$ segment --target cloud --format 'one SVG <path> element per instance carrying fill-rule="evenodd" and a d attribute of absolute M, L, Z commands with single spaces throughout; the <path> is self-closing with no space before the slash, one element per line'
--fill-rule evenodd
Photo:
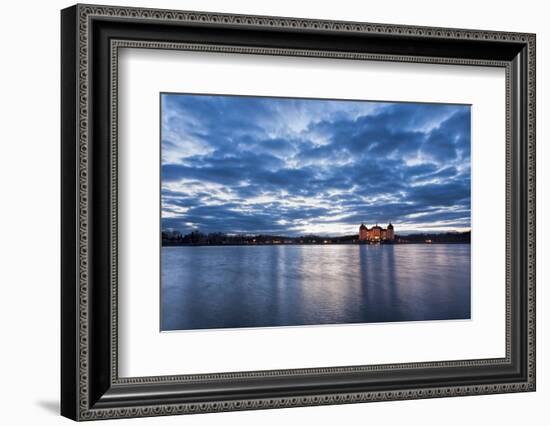
<path fill-rule="evenodd" d="M 461 105 L 296 99 L 256 97 L 162 94 L 162 105 L 162 226 L 187 232 L 193 229 L 210 232 L 282 233 L 296 235 L 321 230 L 325 233 L 340 234 L 355 232 L 359 223 L 384 223 L 391 220 L 399 231 L 466 229 L 470 227 L 470 107 Z"/>

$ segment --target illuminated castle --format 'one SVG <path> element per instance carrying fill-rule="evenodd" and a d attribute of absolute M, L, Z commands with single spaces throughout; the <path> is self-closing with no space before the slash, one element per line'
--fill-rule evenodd
<path fill-rule="evenodd" d="M 359 228 L 359 241 L 379 242 L 380 241 L 393 241 L 395 236 L 394 233 L 394 228 L 390 221 L 386 229 L 382 228 L 378 224 L 369 229 L 363 223 Z"/>

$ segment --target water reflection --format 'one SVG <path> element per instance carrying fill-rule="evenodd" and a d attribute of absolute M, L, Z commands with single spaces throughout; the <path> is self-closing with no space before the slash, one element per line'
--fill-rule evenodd
<path fill-rule="evenodd" d="M 291 245 L 285 246 L 179 247 L 166 247 L 162 249 L 161 330 L 302 325 L 452 319 L 465 319 L 470 317 L 470 245 L 344 245 L 310 246 Z"/>

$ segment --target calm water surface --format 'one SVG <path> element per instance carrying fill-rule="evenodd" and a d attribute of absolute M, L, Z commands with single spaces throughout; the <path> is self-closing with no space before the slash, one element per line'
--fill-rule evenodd
<path fill-rule="evenodd" d="M 302 325 L 458 319 L 470 319 L 470 245 L 454 244 L 413 244 L 409 245 L 329 245 L 171 247 L 162 247 L 161 316 L 161 330 L 173 330 Z"/>

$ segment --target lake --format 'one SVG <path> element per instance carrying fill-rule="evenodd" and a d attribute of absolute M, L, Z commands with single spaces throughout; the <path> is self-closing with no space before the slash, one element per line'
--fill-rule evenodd
<path fill-rule="evenodd" d="M 161 259 L 161 331 L 175 330 L 358 323 L 431 320 L 470 319 L 470 244 L 397 244 L 393 245 L 281 245 L 259 246 L 192 246 L 163 247 Z"/>

